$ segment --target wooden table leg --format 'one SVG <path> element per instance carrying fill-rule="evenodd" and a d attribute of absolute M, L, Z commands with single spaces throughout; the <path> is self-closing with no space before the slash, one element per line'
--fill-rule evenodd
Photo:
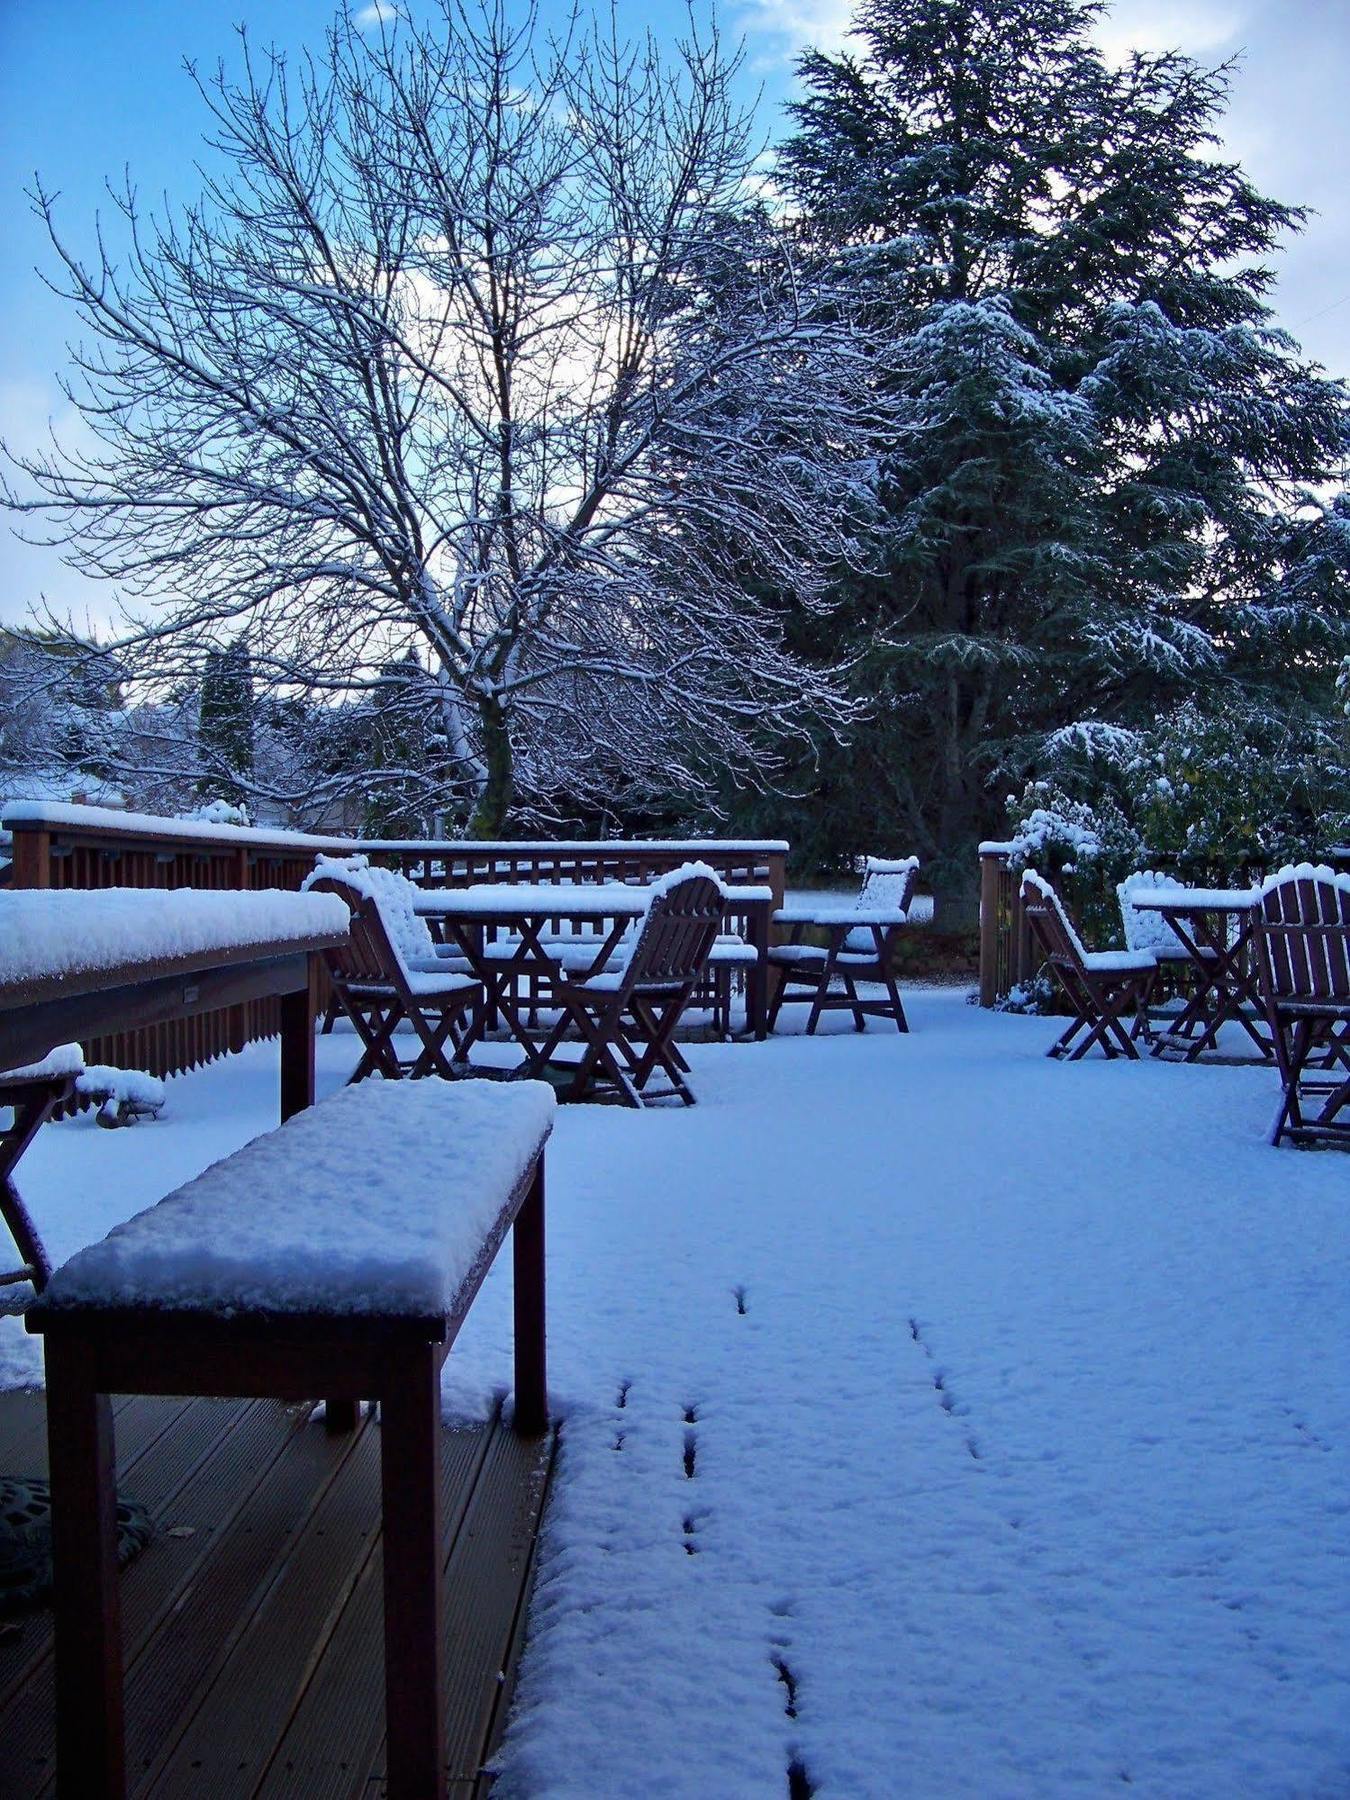
<path fill-rule="evenodd" d="M 387 1757 L 387 1790 L 390 1800 L 444 1800 L 446 1793 L 441 1632 L 440 1421 L 439 1346 L 417 1345 L 391 1359 L 390 1376 L 380 1396 Z"/>
<path fill-rule="evenodd" d="M 280 1112 L 282 1122 L 313 1105 L 315 1098 L 315 1036 L 318 959 L 314 952 L 307 957 L 308 979 L 305 987 L 282 995 L 280 999 Z"/>
<path fill-rule="evenodd" d="M 513 1246 L 515 1379 L 515 1430 L 522 1436 L 540 1436 L 548 1427 L 545 1302 L 545 1190 L 544 1157 L 540 1154 L 530 1188 L 512 1227 Z"/>
<path fill-rule="evenodd" d="M 119 1800 L 126 1790 L 113 1424 L 109 1397 L 96 1390 L 90 1347 L 53 1332 L 46 1340 L 47 1409 L 52 1505 L 52 1540 L 54 1579 L 57 1788 L 59 1796 L 91 1800 Z"/>
<path fill-rule="evenodd" d="M 769 941 L 770 937 L 768 912 L 751 914 L 750 940 L 757 951 L 755 964 L 747 971 L 746 980 L 747 1023 L 756 1041 L 764 1041 L 768 1034 L 769 984 L 774 971 L 768 960 Z"/>

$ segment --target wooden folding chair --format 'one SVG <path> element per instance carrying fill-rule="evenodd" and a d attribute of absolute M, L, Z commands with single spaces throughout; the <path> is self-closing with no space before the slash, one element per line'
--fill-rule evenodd
<path fill-rule="evenodd" d="M 724 901 L 721 886 L 713 872 L 693 865 L 693 872 L 678 871 L 659 885 L 628 954 L 601 972 L 575 980 L 560 970 L 548 999 L 561 1010 L 559 1020 L 531 1058 L 530 1068 L 540 1072 L 553 1056 L 570 1027 L 575 1027 L 586 1048 L 563 1098 L 582 1099 L 593 1087 L 608 1082 L 628 1106 L 639 1107 L 654 1099 L 678 1097 L 686 1106 L 696 1103 L 687 1079 L 688 1065 L 674 1041 L 675 1030 L 704 972 L 722 920 Z M 669 1081 L 666 1087 L 649 1085 L 659 1070 Z"/>
<path fill-rule="evenodd" d="M 42 1126 L 74 1094 L 75 1078 L 71 1073 L 46 1074 L 36 1065 L 33 1070 L 0 1071 L 0 1110 L 10 1113 L 9 1125 L 0 1132 L 0 1211 L 21 1259 L 18 1267 L 0 1272 L 0 1288 L 29 1282 L 36 1293 L 42 1291 L 51 1275 L 51 1262 L 14 1179 L 14 1170 Z"/>
<path fill-rule="evenodd" d="M 1138 1060 L 1137 1038 L 1147 1030 L 1147 1006 L 1157 975 L 1157 962 L 1151 951 L 1090 952 L 1085 948 L 1052 885 L 1031 868 L 1023 874 L 1021 896 L 1025 917 L 1057 984 L 1073 1012 L 1071 1023 L 1046 1053 L 1054 1058 L 1080 1059 L 1096 1044 L 1109 1059 L 1119 1054 Z M 1134 1021 L 1128 1034 L 1120 1020 L 1130 1014 Z"/>
<path fill-rule="evenodd" d="M 1264 884 L 1254 933 L 1259 989 L 1273 1039 L 1283 1093 L 1270 1141 L 1277 1146 L 1285 1137 L 1298 1144 L 1350 1146 L 1350 875 L 1307 864 L 1283 869 Z M 1312 1116 L 1304 1109 L 1309 1101 L 1317 1104 Z"/>
<path fill-rule="evenodd" d="M 896 939 L 906 927 L 919 863 L 915 856 L 894 863 L 868 857 L 863 882 L 853 905 L 796 910 L 787 922 L 788 941 L 768 949 L 768 962 L 780 972 L 767 1027 L 772 1032 L 785 999 L 812 997 L 806 1030 L 812 1036 L 824 1010 L 850 1010 L 856 1031 L 865 1031 L 867 1017 L 890 1018 L 902 1034 L 909 1028 L 891 963 Z M 882 986 L 886 998 L 863 998 L 857 991 L 859 981 Z M 824 946 L 802 942 L 807 929 L 827 934 Z M 832 984 L 837 980 L 842 991 L 835 993 Z"/>
<path fill-rule="evenodd" d="M 353 1025 L 363 1045 L 363 1054 L 349 1081 L 354 1084 L 377 1072 L 391 1079 L 436 1074 L 451 1080 L 456 1072 L 445 1051 L 447 1040 L 456 1058 L 463 1058 L 471 1038 L 471 1023 L 464 1015 L 480 1013 L 485 998 L 482 984 L 465 975 L 410 970 L 392 940 L 376 900 L 335 877 L 326 876 L 309 884 L 312 891 L 340 892 L 351 908 L 349 938 L 323 953 L 335 1001 Z M 420 1044 L 412 1058 L 399 1057 L 393 1034 L 406 1021 Z"/>

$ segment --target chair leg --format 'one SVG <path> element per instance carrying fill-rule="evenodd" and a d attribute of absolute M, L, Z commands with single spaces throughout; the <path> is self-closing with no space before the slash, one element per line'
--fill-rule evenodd
<path fill-rule="evenodd" d="M 773 998 L 769 1005 L 765 1023 L 766 1032 L 770 1034 L 774 1031 L 781 1009 L 788 994 L 789 979 L 787 969 L 784 967 L 779 970 L 780 976 Z"/>
<path fill-rule="evenodd" d="M 1295 1022 L 1291 1039 L 1286 1037 L 1283 1028 L 1276 1029 L 1277 1058 L 1284 1089 L 1282 1102 L 1269 1140 L 1274 1145 L 1278 1145 L 1284 1135 L 1302 1131 L 1304 1127 L 1299 1091 L 1299 1082 L 1310 1051 L 1313 1037 L 1313 1020 L 1301 1017 Z"/>
<path fill-rule="evenodd" d="M 905 1034 L 909 1029 L 897 981 L 887 961 L 882 961 L 879 965 L 892 1009 L 892 1013 L 898 1032 Z"/>
<path fill-rule="evenodd" d="M 853 977 L 849 970 L 841 967 L 839 971 L 849 1009 L 852 1013 L 855 1032 L 864 1033 L 866 1029 L 866 1018 L 859 999 Z"/>
<path fill-rule="evenodd" d="M 828 988 L 828 976 L 822 971 L 821 977 L 815 991 L 806 1029 L 806 1035 L 814 1035 L 823 1011 Z"/>

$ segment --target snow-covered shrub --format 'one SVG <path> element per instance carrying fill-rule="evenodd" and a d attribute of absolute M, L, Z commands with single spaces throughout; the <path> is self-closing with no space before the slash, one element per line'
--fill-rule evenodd
<path fill-rule="evenodd" d="M 1140 863 L 1141 840 L 1112 794 L 1102 790 L 1090 800 L 1075 798 L 1055 781 L 1030 780 L 1020 796 L 1010 797 L 1010 865 L 1015 875 L 1032 866 L 1064 894 L 1080 922 L 1088 943 L 1095 948 L 1116 940 L 1121 930 L 1114 885 Z"/>
<path fill-rule="evenodd" d="M 208 824 L 247 827 L 251 822 L 247 807 L 218 798 L 176 815 L 183 820 Z"/>
<path fill-rule="evenodd" d="M 995 1000 L 993 1010 L 1006 1013 L 1044 1015 L 1052 1014 L 1063 1010 L 1063 1002 L 1049 973 L 1043 967 L 1028 979 L 1011 987 L 1006 994 Z"/>
<path fill-rule="evenodd" d="M 1161 719 L 1123 769 L 1126 804 L 1154 863 L 1177 868 L 1187 879 L 1216 882 L 1245 878 L 1253 872 L 1318 855 L 1343 837 L 1350 822 L 1350 773 L 1344 752 L 1323 724 L 1237 710 L 1211 715 L 1188 701 Z"/>

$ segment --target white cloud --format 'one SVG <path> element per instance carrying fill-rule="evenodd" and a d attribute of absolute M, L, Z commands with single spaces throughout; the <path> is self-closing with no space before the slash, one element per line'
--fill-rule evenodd
<path fill-rule="evenodd" d="M 365 5 L 351 15 L 357 28 L 363 31 L 382 25 L 394 23 L 401 15 L 398 7 L 389 0 L 371 0 L 370 4 Z"/>
<path fill-rule="evenodd" d="M 854 0 L 744 0 L 734 11 L 734 23 L 748 34 L 755 33 L 774 40 L 774 61 L 788 60 L 808 46 L 836 53 L 842 46 L 854 12 Z"/>
<path fill-rule="evenodd" d="M 1197 57 L 1223 56 L 1238 48 L 1247 20 L 1246 10 L 1218 0 L 1190 0 L 1184 7 L 1173 0 L 1118 0 L 1097 24 L 1093 33 L 1109 60 L 1119 63 L 1132 51 L 1178 50 Z"/>

